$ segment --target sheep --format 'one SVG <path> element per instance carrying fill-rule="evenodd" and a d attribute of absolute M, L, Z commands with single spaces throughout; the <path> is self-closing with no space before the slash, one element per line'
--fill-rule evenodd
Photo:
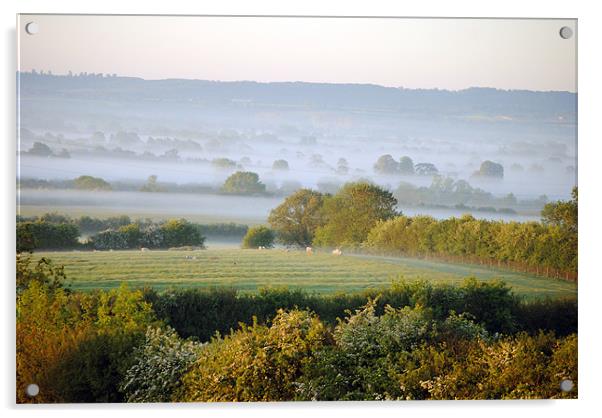
<path fill-rule="evenodd" d="M 312 247 L 308 246 L 307 248 L 306 246 L 306 253 L 307 255 L 311 255 L 313 254 L 313 250 Z"/>
<path fill-rule="evenodd" d="M 338 248 L 337 248 L 331 252 L 333 253 L 332 254 L 336 256 L 340 256 L 342 255 L 342 251 Z"/>
<path fill-rule="evenodd" d="M 149 249 L 145 247 L 141 247 L 140 250 L 140 251 L 145 252 L 145 251 L 149 251 Z"/>

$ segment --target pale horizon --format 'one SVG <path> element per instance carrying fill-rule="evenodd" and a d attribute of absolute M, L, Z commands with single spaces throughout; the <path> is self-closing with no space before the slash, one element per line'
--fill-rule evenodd
<path fill-rule="evenodd" d="M 51 71 L 56 75 L 81 72 L 111 74 L 148 80 L 184 79 L 228 82 L 247 81 L 262 83 L 297 82 L 339 84 L 366 84 L 409 89 L 434 89 L 456 91 L 472 88 L 493 88 L 503 90 L 558 91 L 576 92 L 576 20 L 462 19 L 401 18 L 395 19 L 359 18 L 203 17 L 160 16 L 19 15 L 19 71 Z M 575 33 L 571 39 L 562 39 L 557 32 L 563 26 L 570 26 Z M 24 28 L 31 20 L 39 24 L 39 34 L 28 35 Z"/>

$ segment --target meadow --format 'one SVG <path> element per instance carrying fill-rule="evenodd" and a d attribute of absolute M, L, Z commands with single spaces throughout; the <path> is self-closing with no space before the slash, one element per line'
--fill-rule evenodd
<path fill-rule="evenodd" d="M 474 265 L 457 264 L 410 258 L 344 254 L 338 257 L 326 252 L 317 252 L 310 256 L 303 251 L 287 251 L 283 249 L 259 250 L 244 250 L 217 246 L 206 250 L 190 251 L 155 250 L 151 251 L 36 252 L 33 258 L 48 257 L 57 265 L 64 265 L 70 287 L 76 290 L 106 289 L 115 288 L 125 281 L 131 287 L 149 286 L 159 290 L 171 287 L 210 287 L 223 286 L 235 288 L 244 292 L 253 292 L 263 287 L 286 287 L 324 294 L 387 287 L 396 279 L 420 279 L 438 283 L 460 284 L 465 277 L 473 277 L 486 281 L 500 279 L 506 282 L 516 294 L 528 299 L 549 298 L 577 298 L 577 287 L 574 283 Z"/>

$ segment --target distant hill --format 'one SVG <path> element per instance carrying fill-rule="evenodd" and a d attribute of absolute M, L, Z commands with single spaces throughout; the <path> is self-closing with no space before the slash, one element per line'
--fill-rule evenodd
<path fill-rule="evenodd" d="M 194 102 L 202 105 L 282 107 L 341 110 L 364 110 L 447 116 L 473 114 L 485 116 L 527 117 L 537 119 L 561 119 L 565 122 L 575 122 L 577 94 L 568 92 L 549 92 L 518 90 L 501 90 L 489 88 L 473 88 L 457 91 L 430 89 L 409 89 L 385 87 L 371 84 L 342 84 L 295 82 L 283 82 L 263 83 L 248 81 L 227 82 L 200 80 L 169 79 L 163 80 L 145 80 L 140 78 L 92 75 L 62 76 L 34 73 L 18 73 L 18 87 L 22 98 L 44 98 L 112 101 L 117 102 Z"/>

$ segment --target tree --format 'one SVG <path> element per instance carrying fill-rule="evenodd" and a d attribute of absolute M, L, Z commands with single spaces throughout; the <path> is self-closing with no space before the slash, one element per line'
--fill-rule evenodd
<path fill-rule="evenodd" d="M 375 172 L 382 174 L 395 174 L 399 172 L 399 163 L 393 159 L 393 157 L 389 154 L 380 156 L 374 165 Z"/>
<path fill-rule="evenodd" d="M 217 158 L 212 160 L 211 164 L 215 167 L 221 169 L 231 169 L 236 168 L 237 165 L 236 162 L 230 159 L 226 158 Z"/>
<path fill-rule="evenodd" d="M 336 173 L 340 175 L 344 175 L 348 174 L 349 170 L 349 165 L 346 159 L 344 158 L 340 158 L 337 162 L 337 164 Z"/>
<path fill-rule="evenodd" d="M 259 181 L 259 176 L 253 172 L 247 172 L 237 171 L 237 172 L 228 177 L 222 187 L 223 192 L 235 194 L 243 194 L 264 193 L 266 189 L 265 185 Z"/>
<path fill-rule="evenodd" d="M 257 226 L 249 228 L 249 229 L 243 239 L 242 246 L 244 248 L 255 248 L 262 247 L 269 248 L 273 247 L 275 236 L 274 232 L 270 229 L 264 226 Z"/>
<path fill-rule="evenodd" d="M 323 223 L 322 214 L 322 209 L 324 200 L 324 196 L 319 192 L 307 189 L 301 189 L 286 198 L 282 204 L 272 210 L 268 218 L 268 222 L 277 234 L 278 240 L 284 244 L 288 244 L 297 245 L 303 247 L 311 245 L 316 229 Z"/>
<path fill-rule="evenodd" d="M 110 183 L 106 182 L 104 179 L 86 175 L 84 175 L 74 179 L 74 185 L 76 189 L 84 190 L 103 191 L 108 191 L 112 189 Z"/>
<path fill-rule="evenodd" d="M 325 224 L 317 229 L 315 235 L 315 244 L 326 246 L 348 245 L 355 246 L 365 241 L 369 232 L 378 221 L 390 219 L 398 214 L 396 210 L 397 201 L 389 191 L 383 189 L 376 185 L 365 182 L 348 183 L 334 196 L 325 200 L 324 205 L 324 216 Z"/>
<path fill-rule="evenodd" d="M 415 173 L 419 175 L 428 176 L 432 176 L 438 174 L 438 170 L 434 164 L 430 163 L 418 163 L 415 167 Z"/>
<path fill-rule="evenodd" d="M 158 185 L 157 180 L 157 176 L 155 175 L 150 175 L 147 180 L 147 183 L 140 188 L 141 193 L 142 192 L 165 192 L 166 190 L 165 188 Z"/>
<path fill-rule="evenodd" d="M 400 158 L 399 169 L 400 174 L 408 175 L 412 175 L 415 173 L 413 160 L 409 157 L 408 156 L 404 156 Z"/>
<path fill-rule="evenodd" d="M 568 201 L 560 201 L 548 203 L 546 204 L 541 212 L 542 222 L 545 224 L 557 225 L 566 228 L 571 231 L 577 232 L 578 220 L 578 190 L 576 186 L 572 190 L 572 199 Z"/>
<path fill-rule="evenodd" d="M 289 170 L 289 165 L 287 161 L 282 159 L 278 159 L 280 160 L 275 160 L 273 164 L 272 169 L 277 170 L 282 170 L 286 171 Z"/>
<path fill-rule="evenodd" d="M 197 227 L 193 224 L 184 219 L 171 219 L 164 223 L 160 228 L 163 233 L 164 242 L 163 246 L 166 247 L 197 246 L 203 247 L 205 238 L 202 235 Z"/>
<path fill-rule="evenodd" d="M 34 142 L 33 146 L 32 147 L 28 152 L 29 154 L 38 156 L 47 157 L 53 155 L 53 153 L 50 147 L 44 143 L 40 142 Z"/>
<path fill-rule="evenodd" d="M 480 169 L 473 174 L 476 176 L 495 178 L 504 178 L 504 169 L 502 165 L 498 163 L 493 162 L 489 160 L 487 160 L 481 163 Z"/>

